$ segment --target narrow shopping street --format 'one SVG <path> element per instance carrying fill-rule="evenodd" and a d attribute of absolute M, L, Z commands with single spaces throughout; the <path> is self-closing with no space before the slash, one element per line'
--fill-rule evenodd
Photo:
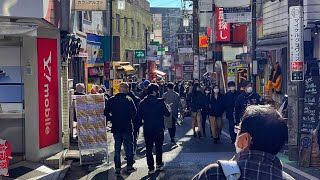
<path fill-rule="evenodd" d="M 209 126 L 207 124 L 207 137 L 203 137 L 200 139 L 193 137 L 193 133 L 191 129 L 191 118 L 186 118 L 182 125 L 177 127 L 177 144 L 171 144 L 169 135 L 166 130 L 163 149 L 164 153 L 164 160 L 166 164 L 164 171 L 156 173 L 150 176 L 147 175 L 148 170 L 146 162 L 145 151 L 145 147 L 142 135 L 141 133 L 138 143 L 138 149 L 135 166 L 138 171 L 130 174 L 125 173 L 125 168 L 122 169 L 121 175 L 118 179 L 126 179 L 130 180 L 145 179 L 190 179 L 202 169 L 209 164 L 221 159 L 230 159 L 234 153 L 234 146 L 229 139 L 223 135 L 220 143 L 216 145 L 208 134 L 209 130 Z M 106 165 L 91 172 L 88 171 L 88 166 L 80 167 L 78 162 L 74 162 L 66 178 L 71 180 L 82 179 L 117 179 L 117 178 L 114 173 L 115 172 L 113 162 L 113 146 L 109 147 L 110 153 L 110 166 Z M 124 159 L 122 168 L 126 166 Z"/>

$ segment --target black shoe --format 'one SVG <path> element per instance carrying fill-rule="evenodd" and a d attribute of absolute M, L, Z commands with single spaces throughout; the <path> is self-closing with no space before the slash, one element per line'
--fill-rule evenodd
<path fill-rule="evenodd" d="M 148 173 L 149 175 L 154 173 L 156 171 L 153 169 L 149 169 Z"/>
<path fill-rule="evenodd" d="M 156 168 L 157 171 L 162 171 L 163 170 L 165 166 L 164 163 L 160 165 L 157 165 Z"/>
<path fill-rule="evenodd" d="M 137 171 L 137 169 L 133 167 L 127 167 L 127 172 L 130 173 Z"/>
<path fill-rule="evenodd" d="M 119 176 L 121 174 L 120 170 L 116 170 L 115 173 L 115 175 Z"/>
<path fill-rule="evenodd" d="M 214 138 L 214 144 L 218 144 L 218 138 Z"/>
<path fill-rule="evenodd" d="M 202 136 L 200 132 L 198 132 L 198 138 L 200 139 Z"/>

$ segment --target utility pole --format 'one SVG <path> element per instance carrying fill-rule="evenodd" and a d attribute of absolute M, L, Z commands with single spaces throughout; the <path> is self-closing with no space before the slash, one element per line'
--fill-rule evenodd
<path fill-rule="evenodd" d="M 253 71 L 255 65 L 258 65 L 253 62 L 256 61 L 256 47 L 257 39 L 256 16 L 257 12 L 256 11 L 256 0 L 252 0 L 252 32 L 252 68 L 251 66 L 252 72 L 251 71 L 252 76 L 253 90 L 255 93 L 256 91 L 256 76 L 257 76 Z"/>
<path fill-rule="evenodd" d="M 197 79 L 201 80 L 200 71 L 199 54 L 199 25 L 198 8 L 198 0 L 193 0 L 193 52 L 194 68 L 197 68 L 198 74 L 198 78 Z M 193 70 L 196 71 L 196 69 Z M 194 77 L 196 77 L 195 74 Z"/>
<path fill-rule="evenodd" d="M 288 53 L 287 58 L 288 60 L 287 69 L 290 70 L 290 74 L 288 78 L 287 88 L 288 98 L 288 125 L 289 131 L 288 136 L 289 158 L 291 160 L 298 160 L 299 156 L 300 133 L 299 122 L 302 118 L 304 98 L 304 81 L 292 81 L 291 79 L 292 73 L 290 64 L 292 60 L 291 55 L 293 52 L 290 47 L 290 43 L 291 39 L 290 34 L 290 27 L 295 26 L 294 24 L 290 24 L 290 14 L 290 9 L 295 6 L 295 14 L 299 13 L 299 15 L 303 14 L 303 0 L 288 0 L 288 25 L 289 23 L 288 32 Z M 303 30 L 299 37 L 303 39 L 299 44 L 302 48 L 302 52 L 299 52 L 300 56 L 299 61 L 303 60 L 304 56 L 303 49 L 304 47 Z M 303 17 L 300 23 L 300 29 L 304 29 Z M 301 11 L 297 12 L 296 8 L 301 8 Z"/>
<path fill-rule="evenodd" d="M 110 3 L 109 7 L 110 15 L 109 19 L 110 17 L 110 42 L 109 47 L 110 45 L 109 49 L 110 47 L 110 61 L 112 64 L 113 54 L 113 0 L 110 0 L 109 3 Z"/>

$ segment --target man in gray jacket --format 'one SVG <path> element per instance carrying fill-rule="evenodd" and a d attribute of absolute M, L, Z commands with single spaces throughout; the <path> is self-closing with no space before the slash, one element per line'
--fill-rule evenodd
<path fill-rule="evenodd" d="M 171 142 L 174 143 L 175 143 L 176 124 L 176 121 L 178 117 L 178 115 L 180 104 L 180 99 L 179 94 L 174 91 L 174 84 L 169 82 L 167 86 L 168 90 L 167 92 L 163 94 L 162 98 L 166 99 L 165 100 L 165 103 L 171 106 L 172 116 L 172 128 L 168 128 L 171 139 Z"/>

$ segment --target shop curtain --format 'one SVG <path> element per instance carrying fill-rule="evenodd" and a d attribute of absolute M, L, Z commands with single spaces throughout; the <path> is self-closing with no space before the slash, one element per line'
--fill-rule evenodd
<path fill-rule="evenodd" d="M 278 62 L 277 62 L 275 66 L 272 71 L 267 84 L 265 90 L 266 93 L 269 93 L 271 90 L 271 93 L 277 92 L 275 93 L 281 94 L 282 78 L 282 73 L 281 68 Z"/>

